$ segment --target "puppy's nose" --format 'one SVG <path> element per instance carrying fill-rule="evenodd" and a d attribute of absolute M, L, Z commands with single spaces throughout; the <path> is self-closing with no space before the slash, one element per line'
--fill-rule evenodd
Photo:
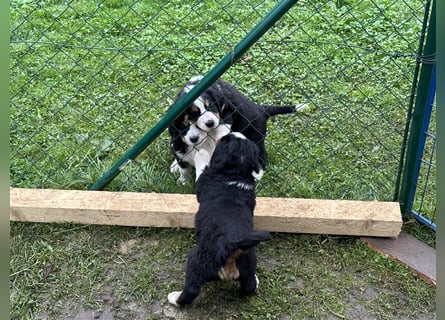
<path fill-rule="evenodd" d="M 190 141 L 193 143 L 197 143 L 199 138 L 198 136 L 192 136 L 194 137 L 190 137 Z"/>
<path fill-rule="evenodd" d="M 205 122 L 205 125 L 209 128 L 213 128 L 215 125 L 215 121 L 213 120 L 207 120 L 209 121 Z"/>

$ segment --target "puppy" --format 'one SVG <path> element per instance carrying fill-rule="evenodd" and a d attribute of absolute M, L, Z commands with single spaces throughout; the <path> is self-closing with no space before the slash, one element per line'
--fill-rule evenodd
<path fill-rule="evenodd" d="M 207 165 L 211 155 L 215 149 L 216 143 L 220 138 L 230 132 L 230 126 L 221 120 L 218 111 L 210 106 L 208 100 L 204 101 L 201 96 L 194 101 L 192 105 L 169 125 L 168 129 L 170 136 L 170 147 L 175 159 L 169 168 L 172 173 L 180 172 L 178 180 L 181 184 L 185 184 L 187 180 L 191 175 L 191 171 L 195 168 L 195 180 L 197 180 L 203 169 Z M 202 79 L 202 76 L 197 76 L 190 79 L 178 94 L 174 102 L 176 102 L 192 89 L 196 83 Z M 199 154 L 200 150 L 207 151 Z"/>
<path fill-rule="evenodd" d="M 249 139 L 253 141 L 258 145 L 260 153 L 259 157 L 261 169 L 265 168 L 267 160 L 267 154 L 264 143 L 267 129 L 267 120 L 272 116 L 279 114 L 291 113 L 304 110 L 308 105 L 302 104 L 295 106 L 276 106 L 260 105 L 251 101 L 230 84 L 219 79 L 202 93 L 169 127 L 169 132 L 171 137 L 170 146 L 175 159 L 170 168 L 171 172 L 180 172 L 179 182 L 184 183 L 187 179 L 191 168 L 195 167 L 193 157 L 187 154 L 196 147 L 196 141 L 200 140 L 201 134 L 209 133 L 216 129 L 222 124 L 228 129 L 242 133 Z M 175 103 L 191 90 L 204 76 L 199 75 L 191 78 L 179 92 L 175 100 Z M 192 123 L 195 125 L 197 130 L 188 131 Z M 208 149 L 210 156 L 214 150 Z M 220 138 L 220 132 L 214 135 Z"/>
<path fill-rule="evenodd" d="M 215 280 L 238 280 L 240 284 L 240 292 L 242 296 L 254 293 L 258 285 L 258 279 L 256 275 L 256 259 L 255 246 L 262 241 L 269 240 L 270 234 L 266 231 L 253 231 L 253 213 L 255 206 L 255 179 L 252 173 L 258 173 L 260 169 L 258 160 L 259 150 L 257 146 L 241 134 L 234 132 L 221 138 L 214 151 L 209 164 L 204 170 L 197 182 L 196 186 L 199 209 L 195 217 L 195 233 L 197 244 L 188 255 L 184 290 L 171 292 L 168 296 L 168 301 L 175 306 L 182 306 L 191 303 L 199 295 L 202 285 L 207 282 Z"/>
<path fill-rule="evenodd" d="M 267 132 L 267 120 L 271 117 L 280 114 L 286 114 L 304 110 L 308 104 L 301 104 L 294 106 L 275 106 L 258 104 L 250 100 L 232 85 L 220 79 L 218 79 L 214 84 L 207 89 L 204 95 L 204 99 L 210 101 L 209 105 L 216 105 L 221 117 L 225 123 L 231 125 L 231 131 L 240 132 L 259 146 L 259 159 L 261 168 L 265 169 L 267 161 L 267 152 L 265 148 L 265 139 Z"/>
<path fill-rule="evenodd" d="M 192 168 L 195 168 L 195 180 L 198 179 L 202 171 L 208 163 L 218 140 L 222 137 L 230 132 L 230 126 L 226 125 L 222 123 L 218 125 L 212 130 L 210 132 L 206 132 L 200 129 L 195 122 L 189 120 L 185 117 L 186 120 L 181 123 L 176 123 L 175 128 L 180 128 L 179 132 L 175 130 L 170 130 L 172 138 L 171 145 L 172 150 L 174 150 L 175 159 L 171 165 L 169 170 L 173 173 L 178 172 L 180 173 L 178 180 L 181 184 L 185 184 L 188 178 L 191 174 Z"/>

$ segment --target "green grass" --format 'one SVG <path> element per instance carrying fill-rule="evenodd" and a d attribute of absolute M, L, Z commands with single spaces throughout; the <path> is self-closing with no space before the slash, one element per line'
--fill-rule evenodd
<path fill-rule="evenodd" d="M 104 311 L 112 303 L 115 319 L 162 319 L 173 310 L 166 301 L 167 294 L 171 291 L 180 289 L 183 284 L 185 259 L 194 242 L 192 230 L 35 224 L 11 223 L 11 297 L 11 319 L 37 319 L 46 314 L 50 320 L 77 314 L 80 302 L 85 310 Z M 193 304 L 179 312 L 186 319 L 276 319 L 282 317 L 290 319 L 355 319 L 367 313 L 378 319 L 431 319 L 435 309 L 435 289 L 415 276 L 404 266 L 367 248 L 358 238 L 314 235 L 273 234 L 272 240 L 258 247 L 258 275 L 260 279 L 260 289 L 256 295 L 243 299 L 238 299 L 236 283 L 212 283 L 205 285 L 200 295 Z M 135 305 L 147 313 L 145 318 L 131 307 Z"/>
<path fill-rule="evenodd" d="M 11 1 L 10 90 L 10 180 L 13 187 L 76 189 L 86 189 L 165 114 L 177 91 L 191 75 L 207 73 L 273 6 L 274 2 L 252 1 L 211 1 L 186 3 L 182 1 L 27 1 Z M 303 0 L 223 75 L 226 79 L 255 101 L 270 104 L 310 103 L 310 109 L 302 114 L 279 116 L 269 122 L 266 144 L 269 154 L 269 166 L 257 189 L 258 196 L 275 196 L 332 199 L 392 200 L 393 195 L 423 13 L 423 1 L 317 1 Z M 119 319 L 135 318 L 134 304 L 146 312 L 139 318 L 160 319 L 172 312 L 165 304 L 165 297 L 170 290 L 179 288 L 183 280 L 183 262 L 194 241 L 190 230 L 176 230 L 11 223 L 11 319 L 36 319 L 43 313 L 53 319 L 79 312 L 79 303 L 88 309 L 106 311 L 111 307 Z M 196 303 L 179 314 L 187 318 L 305 319 L 353 319 L 361 309 L 378 319 L 417 319 L 421 314 L 434 315 L 435 289 L 416 278 L 403 266 L 366 248 L 358 239 L 311 235 L 291 235 L 275 234 L 274 239 L 259 248 L 259 269 L 262 285 L 257 296 L 238 300 L 232 284 L 210 284 Z M 194 183 L 182 187 L 168 170 L 172 157 L 168 149 L 169 135 L 165 132 L 107 186 L 107 190 L 180 193 L 194 193 Z M 436 234 L 417 224 L 408 223 L 403 228 L 434 247 Z M 435 170 L 422 206 L 426 215 L 433 215 L 435 210 Z M 113 296 L 114 304 L 108 303 L 104 296 Z M 120 246 L 131 246 L 128 255 Z"/>

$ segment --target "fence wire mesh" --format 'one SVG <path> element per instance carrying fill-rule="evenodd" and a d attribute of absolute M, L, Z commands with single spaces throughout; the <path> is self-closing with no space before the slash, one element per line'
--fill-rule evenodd
<path fill-rule="evenodd" d="M 276 3 L 269 1 L 181 1 L 108 1 L 11 0 L 10 70 L 10 147 L 11 185 L 17 187 L 86 189 L 165 114 L 181 86 L 192 76 L 208 72 Z M 277 116 L 269 121 L 266 142 L 269 158 L 267 170 L 257 189 L 258 196 L 274 196 L 369 200 L 393 200 L 399 158 L 419 40 L 426 1 L 413 0 L 305 1 L 299 2 L 222 77 L 254 101 L 266 105 L 307 103 L 311 106 L 301 114 Z M 107 186 L 108 190 L 193 193 L 193 184 L 179 185 L 169 169 L 172 160 L 168 134 L 164 133 Z"/>

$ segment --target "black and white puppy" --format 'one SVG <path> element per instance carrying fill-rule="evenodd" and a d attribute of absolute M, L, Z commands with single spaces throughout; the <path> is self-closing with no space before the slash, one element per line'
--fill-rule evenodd
<path fill-rule="evenodd" d="M 168 296 L 168 301 L 175 306 L 182 306 L 191 303 L 199 295 L 202 285 L 212 280 L 239 280 L 241 295 L 249 295 L 255 292 L 259 283 L 256 274 L 257 263 L 256 258 L 255 247 L 258 243 L 271 239 L 268 231 L 253 231 L 253 213 L 255 206 L 255 179 L 252 173 L 260 171 L 258 162 L 259 150 L 255 144 L 240 133 L 234 132 L 221 138 L 215 149 L 208 166 L 204 170 L 197 182 L 196 186 L 199 209 L 195 217 L 195 233 L 197 244 L 188 255 L 184 290 L 171 292 Z"/>
<path fill-rule="evenodd" d="M 291 113 L 304 110 L 308 105 L 300 104 L 296 106 L 274 106 L 257 104 L 250 100 L 230 84 L 219 79 L 202 93 L 169 127 L 171 149 L 176 159 L 169 168 L 171 172 L 179 171 L 181 175 L 179 179 L 183 184 L 187 179 L 187 174 L 194 165 L 193 156 L 188 155 L 191 150 L 195 149 L 202 136 L 219 128 L 220 123 L 233 131 L 242 133 L 258 145 L 260 154 L 259 156 L 261 169 L 265 168 L 267 160 L 267 154 L 264 143 L 267 129 L 267 120 L 273 115 Z M 180 91 L 175 99 L 175 103 L 191 90 L 204 76 L 198 75 L 190 79 Z M 195 124 L 197 129 L 193 130 L 191 123 Z M 218 133 L 214 136 L 218 137 L 222 135 Z M 211 155 L 212 150 L 208 150 Z"/>
<path fill-rule="evenodd" d="M 173 133 L 172 137 L 175 136 L 174 142 L 172 138 L 171 146 L 174 150 L 175 159 L 171 165 L 169 170 L 173 173 L 177 172 L 181 173 L 177 181 L 184 185 L 191 173 L 192 169 L 195 168 L 195 180 L 197 180 L 205 167 L 209 162 L 211 154 L 212 154 L 219 139 L 230 132 L 230 126 L 221 123 L 208 133 L 200 129 L 195 121 L 188 120 L 186 115 L 184 122 L 175 124 L 175 128 L 183 128 L 178 132 Z M 179 150 L 174 147 L 179 145 Z"/>
<path fill-rule="evenodd" d="M 191 175 L 191 171 L 195 168 L 195 180 L 197 180 L 203 169 L 207 165 L 214 150 L 217 142 L 220 138 L 230 132 L 231 126 L 221 120 L 218 110 L 213 108 L 210 104 L 209 100 L 204 100 L 203 96 L 200 96 L 173 122 L 169 125 L 168 129 L 170 136 L 170 148 L 175 158 L 169 169 L 172 173 L 179 172 L 180 175 L 178 181 L 183 185 Z M 176 102 L 192 89 L 202 78 L 202 76 L 197 76 L 190 79 L 177 95 L 175 102 Z M 199 153 L 200 149 L 204 152 Z"/>

